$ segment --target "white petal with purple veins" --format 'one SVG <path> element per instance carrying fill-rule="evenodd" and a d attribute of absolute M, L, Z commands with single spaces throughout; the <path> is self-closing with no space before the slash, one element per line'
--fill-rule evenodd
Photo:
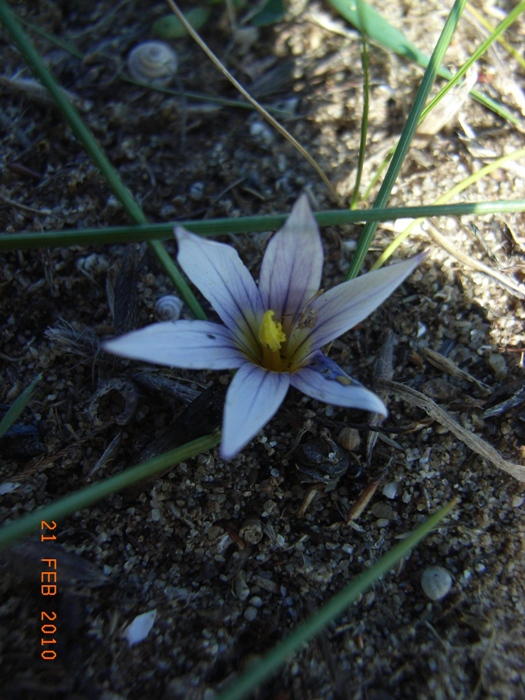
<path fill-rule="evenodd" d="M 275 414 L 285 397 L 290 383 L 290 374 L 271 372 L 247 362 L 236 373 L 228 389 L 225 403 L 221 446 L 220 451 L 221 457 L 226 460 L 232 459 L 264 426 Z"/>
<path fill-rule="evenodd" d="M 262 262 L 259 283 L 260 292 L 265 308 L 275 311 L 276 320 L 283 319 L 283 327 L 292 323 L 296 314 L 300 314 L 307 302 L 311 300 L 319 289 L 321 279 L 323 260 L 323 252 L 319 230 L 308 203 L 307 195 L 302 195 L 295 204 L 285 224 L 269 241 Z"/>
<path fill-rule="evenodd" d="M 324 376 L 314 369 L 305 367 L 291 375 L 291 385 L 308 396 L 317 400 L 334 405 L 370 411 L 387 415 L 387 410 L 380 398 L 357 382 L 349 385 L 342 384 L 338 381 Z M 347 376 L 342 371 L 341 376 Z"/>
<path fill-rule="evenodd" d="M 368 273 L 350 281 L 339 284 L 326 292 L 312 303 L 311 308 L 318 312 L 317 323 L 310 336 L 312 350 L 318 349 L 348 331 L 367 317 L 392 294 L 395 289 L 409 276 L 423 259 L 425 254 L 421 254 L 405 261 Z"/>
<path fill-rule="evenodd" d="M 246 362 L 246 357 L 237 347 L 232 332 L 223 326 L 212 322 L 196 320 L 192 321 L 183 320 L 175 322 L 167 322 L 154 324 L 104 343 L 104 349 L 122 357 L 150 362 L 168 366 L 189 369 L 234 369 Z"/>
<path fill-rule="evenodd" d="M 264 312 L 260 294 L 250 273 L 240 259 L 235 249 L 228 245 L 205 239 L 190 233 L 178 226 L 175 231 L 179 247 L 177 260 L 189 278 L 211 304 L 225 325 L 233 331 L 240 340 L 247 335 L 251 336 L 258 320 Z"/>

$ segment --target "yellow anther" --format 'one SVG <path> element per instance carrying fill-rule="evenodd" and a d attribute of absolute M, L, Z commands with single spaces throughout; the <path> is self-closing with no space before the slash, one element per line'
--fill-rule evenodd
<path fill-rule="evenodd" d="M 282 343 L 286 341 L 286 336 L 282 329 L 282 323 L 273 321 L 274 311 L 270 310 L 264 313 L 264 316 L 259 331 L 259 339 L 263 345 L 275 352 L 279 351 Z"/>

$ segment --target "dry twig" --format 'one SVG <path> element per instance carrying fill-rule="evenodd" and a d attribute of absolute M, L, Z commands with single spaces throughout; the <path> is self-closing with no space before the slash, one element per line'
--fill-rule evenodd
<path fill-rule="evenodd" d="M 449 430 L 460 440 L 472 450 L 490 462 L 498 468 L 507 472 L 520 481 L 525 481 L 525 466 L 505 460 L 492 446 L 474 433 L 464 428 L 448 413 L 427 396 L 409 387 L 393 381 L 381 380 L 378 384 L 400 398 L 422 409 L 432 418 Z"/>

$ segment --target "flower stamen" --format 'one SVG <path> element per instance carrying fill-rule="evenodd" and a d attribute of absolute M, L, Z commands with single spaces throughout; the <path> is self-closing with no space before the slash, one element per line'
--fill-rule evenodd
<path fill-rule="evenodd" d="M 286 335 L 282 329 L 282 323 L 273 321 L 274 311 L 270 310 L 265 312 L 259 331 L 259 339 L 263 346 L 268 348 L 274 352 L 278 352 L 281 346 L 286 340 Z"/>

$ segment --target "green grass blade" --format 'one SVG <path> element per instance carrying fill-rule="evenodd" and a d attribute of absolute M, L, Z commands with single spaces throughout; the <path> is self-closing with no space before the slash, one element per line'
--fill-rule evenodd
<path fill-rule="evenodd" d="M 393 157 L 374 203 L 374 207 L 381 207 L 385 206 L 409 148 L 420 117 L 437 74 L 438 70 L 464 8 L 467 0 L 456 0 L 443 29 L 424 74 L 422 81 L 409 114 Z M 356 251 L 345 279 L 350 279 L 357 276 L 377 229 L 377 222 L 371 222 L 366 225 L 360 237 Z"/>
<path fill-rule="evenodd" d="M 94 228 L 39 232 L 29 232 L 0 235 L 0 252 L 75 245 L 96 245 L 169 239 L 172 235 L 173 223 L 131 225 L 109 227 L 101 229 Z M 499 200 L 491 202 L 465 202 L 443 205 L 420 205 L 416 206 L 349 210 L 342 209 L 317 212 L 314 215 L 320 226 L 335 226 L 368 222 L 393 221 L 402 218 L 425 218 L 445 216 L 484 215 L 502 213 L 513 213 L 525 211 L 525 198 L 514 200 Z M 287 214 L 241 217 L 233 219 L 216 219 L 187 221 L 178 223 L 194 233 L 204 236 L 217 236 L 227 234 L 244 234 L 277 230 L 285 222 Z M 512 154 L 512 159 L 517 158 L 519 153 Z"/>
<path fill-rule="evenodd" d="M 4 0 L 0 0 L 0 20 L 9 33 L 34 73 L 50 93 L 75 134 L 107 181 L 112 191 L 122 204 L 129 216 L 138 224 L 148 223 L 146 217 L 130 192 L 124 184 L 80 116 L 43 62 L 36 49 L 27 36 Z M 183 278 L 177 266 L 166 253 L 162 244 L 158 241 L 152 241 L 148 243 L 190 308 L 197 318 L 205 319 L 206 315 L 195 296 Z"/>
<path fill-rule="evenodd" d="M 492 32 L 490 36 L 477 48 L 461 68 L 457 71 L 452 80 L 448 82 L 432 100 L 427 106 L 420 117 L 420 122 L 428 115 L 437 104 L 461 79 L 466 74 L 469 69 L 490 47 L 516 20 L 525 9 L 525 0 L 521 1 Z"/>
<path fill-rule="evenodd" d="M 503 37 L 498 37 L 497 41 L 502 45 L 505 49 L 519 64 L 525 71 L 525 61 L 518 51 L 512 47 Z M 469 2 L 467 5 L 467 12 L 470 13 L 490 34 L 495 30 L 492 26 L 481 13 L 476 10 Z"/>
<path fill-rule="evenodd" d="M 389 23 L 371 6 L 363 2 L 366 8 L 363 16 L 365 17 L 370 40 L 377 44 L 393 51 L 425 68 L 429 65 L 430 58 L 420 50 L 405 37 L 403 33 Z M 362 30 L 359 14 L 355 3 L 350 0 L 328 0 L 334 9 L 343 17 L 360 31 Z M 519 120 L 502 105 L 477 90 L 472 90 L 471 95 L 482 104 L 493 111 L 514 125 L 519 125 Z M 448 80 L 453 78 L 452 73 L 439 64 L 438 74 Z"/>
<path fill-rule="evenodd" d="M 0 439 L 9 430 L 21 414 L 29 402 L 37 384 L 42 378 L 42 374 L 38 374 L 30 384 L 18 397 L 10 407 L 0 423 Z"/>
<path fill-rule="evenodd" d="M 113 476 L 88 486 L 49 505 L 43 507 L 13 522 L 3 525 L 0 529 L 0 548 L 5 547 L 23 537 L 29 535 L 40 528 L 41 521 L 59 520 L 113 494 L 193 457 L 218 445 L 220 441 L 220 434 L 211 434 L 195 440 L 142 463 Z"/>
<path fill-rule="evenodd" d="M 388 552 L 379 560 L 327 603 L 280 643 L 271 650 L 257 663 L 249 667 L 245 674 L 218 696 L 217 700 L 240 700 L 256 689 L 258 685 L 268 678 L 309 641 L 335 619 L 344 612 L 346 608 L 405 556 L 448 515 L 459 499 L 454 499 L 427 519 L 424 523 L 410 533 L 407 537 Z"/>
<path fill-rule="evenodd" d="M 490 174 L 507 163 L 515 161 L 525 157 L 525 149 L 522 149 L 506 155 L 490 163 L 479 170 L 473 173 L 441 196 L 436 201 L 436 205 L 444 205 L 457 195 L 484 177 Z M 371 270 L 379 269 L 393 253 L 419 224 L 424 219 L 416 217 L 388 246 L 383 252 L 377 261 L 372 265 Z"/>

